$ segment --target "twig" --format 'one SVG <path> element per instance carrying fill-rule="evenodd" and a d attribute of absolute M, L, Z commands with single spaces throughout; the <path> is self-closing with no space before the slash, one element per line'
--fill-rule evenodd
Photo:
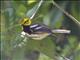
<path fill-rule="evenodd" d="M 33 18 L 35 15 L 42 4 L 43 2 L 43 0 L 41 0 L 39 3 L 37 8 L 30 18 L 30 19 L 34 19 Z"/>
<path fill-rule="evenodd" d="M 62 58 L 62 60 L 64 59 L 64 60 L 72 60 L 59 54 L 59 53 L 56 53 L 55 57 L 58 58 L 57 60 L 61 60 L 60 58 Z M 61 57 L 59 58 L 59 57 Z"/>
<path fill-rule="evenodd" d="M 54 1 L 52 1 L 53 5 L 54 5 L 59 9 L 67 16 L 71 19 L 77 24 L 80 26 L 80 22 L 70 14 L 62 8 Z"/>

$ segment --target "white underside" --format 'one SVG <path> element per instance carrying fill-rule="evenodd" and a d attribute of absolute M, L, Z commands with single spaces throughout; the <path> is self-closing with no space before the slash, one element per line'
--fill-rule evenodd
<path fill-rule="evenodd" d="M 49 35 L 51 35 L 47 33 L 41 34 L 31 34 L 25 33 L 23 30 L 21 33 L 21 37 L 29 37 L 35 40 L 41 40 L 48 36 Z"/>

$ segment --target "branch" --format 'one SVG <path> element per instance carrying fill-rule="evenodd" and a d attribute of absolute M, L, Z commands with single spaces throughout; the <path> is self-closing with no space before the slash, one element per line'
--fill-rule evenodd
<path fill-rule="evenodd" d="M 31 19 L 33 19 L 38 10 L 42 4 L 43 2 L 43 0 L 40 0 L 40 1 L 35 11 L 30 18 Z"/>
<path fill-rule="evenodd" d="M 80 22 L 70 14 L 62 8 L 54 1 L 52 1 L 53 5 L 54 5 L 59 9 L 67 16 L 77 24 L 80 26 Z"/>

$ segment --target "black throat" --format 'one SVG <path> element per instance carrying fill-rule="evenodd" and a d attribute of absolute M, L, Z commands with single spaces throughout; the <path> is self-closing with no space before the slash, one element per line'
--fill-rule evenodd
<path fill-rule="evenodd" d="M 23 31 L 29 34 L 31 34 L 32 33 L 30 27 L 30 25 L 26 26 L 22 25 L 23 27 Z"/>

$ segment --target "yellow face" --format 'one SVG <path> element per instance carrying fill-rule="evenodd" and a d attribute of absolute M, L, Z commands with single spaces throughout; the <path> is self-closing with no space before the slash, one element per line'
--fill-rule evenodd
<path fill-rule="evenodd" d="M 29 18 L 25 18 L 21 20 L 20 23 L 22 25 L 26 26 L 31 25 L 31 20 Z"/>

